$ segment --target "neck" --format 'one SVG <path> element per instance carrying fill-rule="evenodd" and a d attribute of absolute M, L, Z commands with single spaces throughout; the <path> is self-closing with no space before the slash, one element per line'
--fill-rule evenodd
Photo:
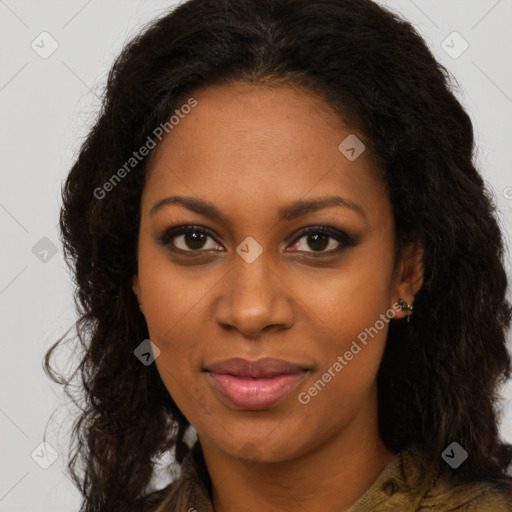
<path fill-rule="evenodd" d="M 249 462 L 230 456 L 200 436 L 204 457 L 212 483 L 213 504 L 216 512 L 231 512 L 243 510 L 247 512 L 285 512 L 299 509 L 308 510 L 321 510 L 327 512 L 341 512 L 350 507 L 373 483 L 394 455 L 386 449 L 379 436 L 377 421 L 363 412 L 361 417 L 354 421 L 341 432 L 324 441 L 322 445 L 318 446 L 298 457 L 289 460 L 276 462 Z"/>

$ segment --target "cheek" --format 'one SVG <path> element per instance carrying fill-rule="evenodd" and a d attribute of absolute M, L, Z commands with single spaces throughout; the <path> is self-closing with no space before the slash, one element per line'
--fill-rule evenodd
<path fill-rule="evenodd" d="M 375 390 L 376 378 L 384 350 L 390 318 L 385 317 L 387 321 L 381 320 L 380 311 L 373 315 L 366 309 L 365 314 L 354 319 L 347 316 L 350 320 L 344 321 L 340 314 L 337 331 L 339 335 L 335 342 L 318 347 L 318 353 L 321 354 L 322 364 L 310 379 L 297 398 L 308 413 L 310 418 L 314 417 L 319 424 L 328 431 L 336 432 L 342 425 L 348 425 L 357 414 L 369 404 L 371 390 Z"/>
<path fill-rule="evenodd" d="M 193 266 L 185 267 L 180 267 L 173 263 L 170 255 L 166 254 L 165 248 L 155 247 L 154 243 L 149 240 L 142 240 L 139 256 L 139 278 L 143 294 L 144 312 L 152 341 L 164 346 L 173 339 L 178 338 L 193 340 L 192 345 L 187 345 L 189 350 L 199 341 L 199 337 L 193 332 L 194 326 L 202 325 L 198 320 L 198 312 L 220 276 L 213 272 L 208 273 L 196 271 Z M 180 350 L 181 346 L 176 348 Z"/>
<path fill-rule="evenodd" d="M 208 289 L 203 282 L 187 277 L 187 273 L 174 271 L 170 260 L 163 255 L 161 250 L 142 247 L 139 256 L 139 278 L 143 295 L 144 313 L 151 341 L 158 347 L 160 353 L 155 362 L 160 375 L 168 391 L 181 409 L 179 402 L 183 402 L 183 397 L 188 401 L 193 401 L 197 395 L 192 379 L 193 371 L 196 371 L 193 364 L 197 359 L 201 342 L 201 333 L 197 332 L 198 309 Z"/>
<path fill-rule="evenodd" d="M 194 424 L 198 414 L 207 413 L 208 408 L 205 391 L 200 385 L 187 357 L 182 353 L 172 343 L 162 349 L 160 356 L 156 360 L 157 369 L 164 384 L 167 390 L 178 407 L 191 423 Z"/>
<path fill-rule="evenodd" d="M 351 341 L 368 328 L 372 327 L 379 319 L 381 314 L 385 314 L 390 309 L 392 261 L 386 251 L 366 248 L 353 252 L 339 269 L 330 271 L 319 277 L 311 275 L 307 277 L 301 276 L 290 285 L 303 304 L 308 305 L 303 311 L 309 311 L 310 318 L 325 328 L 326 338 L 326 347 L 330 346 L 338 351 L 347 351 Z M 379 258 L 373 257 L 373 251 L 382 254 Z M 383 326 L 379 322 L 378 330 L 388 330 Z M 386 331 L 379 336 L 385 339 Z"/>
<path fill-rule="evenodd" d="M 368 391 L 374 384 L 385 346 L 389 324 L 394 316 L 394 311 L 390 309 L 391 259 L 384 255 L 378 259 L 365 256 L 362 250 L 359 258 L 349 263 L 335 275 L 325 281 L 325 285 L 301 296 L 302 300 L 310 306 L 319 322 L 326 327 L 323 339 L 318 338 L 317 353 L 320 354 L 321 365 L 317 373 L 309 383 L 306 392 L 311 399 L 308 408 L 329 410 L 333 407 L 349 416 L 359 406 Z"/>

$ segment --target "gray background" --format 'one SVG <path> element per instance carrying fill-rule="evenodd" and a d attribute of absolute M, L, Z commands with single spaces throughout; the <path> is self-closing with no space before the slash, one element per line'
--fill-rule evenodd
<path fill-rule="evenodd" d="M 0 164 L 2 185 L 0 191 L 0 220 L 2 229 L 0 295 L 2 346 L 0 396 L 0 512 L 78 511 L 79 495 L 64 473 L 71 416 L 59 388 L 44 375 L 41 364 L 45 351 L 74 323 L 72 284 L 63 263 L 57 228 L 61 184 L 94 117 L 99 104 L 99 94 L 112 61 L 129 37 L 138 32 L 142 25 L 174 4 L 170 1 L 108 1 L 104 0 L 56 1 L 0 0 Z M 512 174 L 510 170 L 512 137 L 512 68 L 510 64 L 512 45 L 512 0 L 391 0 L 379 2 L 401 13 L 415 25 L 439 60 L 454 74 L 461 86 L 458 96 L 474 121 L 478 149 L 476 164 L 494 193 L 508 248 L 512 231 Z M 501 431 L 504 438 L 512 443 L 512 385 L 503 390 Z M 55 415 L 48 424 L 47 437 L 50 447 L 41 446 L 46 425 L 55 411 Z M 512 276 L 509 248 L 506 271 Z M 165 483 L 169 478 L 162 474 L 154 483 Z M 46 58 L 52 44 L 58 44 L 57 50 Z M 59 361 L 72 363 L 71 359 L 61 357 Z M 59 457 L 53 461 L 52 448 Z"/>

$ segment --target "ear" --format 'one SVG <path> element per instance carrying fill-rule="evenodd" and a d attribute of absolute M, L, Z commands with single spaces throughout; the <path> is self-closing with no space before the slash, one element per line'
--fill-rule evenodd
<path fill-rule="evenodd" d="M 391 307 L 402 298 L 413 305 L 415 295 L 417 294 L 423 284 L 424 278 L 424 250 L 421 242 L 408 242 L 402 247 L 397 264 L 393 286 L 392 301 Z M 395 308 L 396 313 L 394 318 L 400 319 L 408 316 L 408 312 Z"/>
<path fill-rule="evenodd" d="M 132 281 L 132 289 L 137 298 L 139 304 L 142 304 L 142 293 L 141 289 L 138 275 L 134 275 Z"/>

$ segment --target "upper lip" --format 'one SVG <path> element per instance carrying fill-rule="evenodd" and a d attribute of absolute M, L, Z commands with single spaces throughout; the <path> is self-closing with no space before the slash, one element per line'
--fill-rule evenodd
<path fill-rule="evenodd" d="M 227 374 L 244 377 L 268 377 L 286 374 L 296 373 L 308 370 L 308 368 L 299 364 L 289 362 L 284 360 L 268 357 L 266 357 L 253 361 L 238 357 L 218 361 L 206 366 L 206 370 L 213 373 Z"/>

